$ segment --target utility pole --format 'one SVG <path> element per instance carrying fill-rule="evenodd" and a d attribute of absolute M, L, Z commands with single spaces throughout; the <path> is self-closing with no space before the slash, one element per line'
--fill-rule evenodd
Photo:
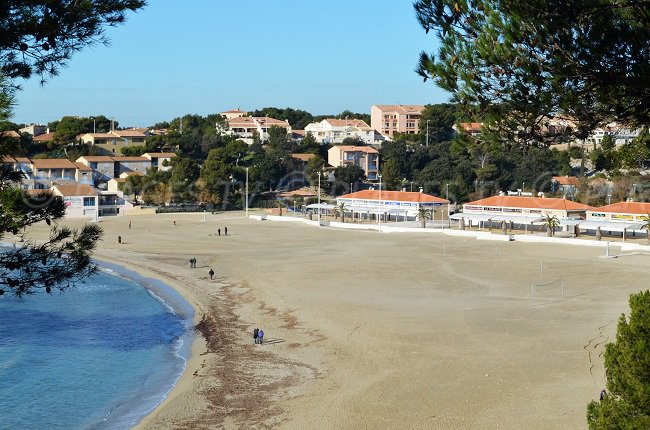
<path fill-rule="evenodd" d="M 183 119 L 181 116 L 180 121 L 180 133 L 182 136 L 183 128 Z"/>

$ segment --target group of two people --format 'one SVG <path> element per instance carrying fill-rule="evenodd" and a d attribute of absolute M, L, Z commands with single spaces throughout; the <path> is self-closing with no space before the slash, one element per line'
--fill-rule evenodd
<path fill-rule="evenodd" d="M 255 344 L 263 344 L 264 334 L 263 330 L 261 330 L 257 328 L 255 328 L 253 332 L 253 335 Z"/>

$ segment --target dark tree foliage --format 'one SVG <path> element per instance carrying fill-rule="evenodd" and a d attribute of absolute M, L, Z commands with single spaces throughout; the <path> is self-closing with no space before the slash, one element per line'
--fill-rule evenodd
<path fill-rule="evenodd" d="M 109 42 L 103 30 L 108 26 L 115 26 L 124 22 L 128 11 L 135 11 L 143 7 L 146 2 L 142 0 L 5 0 L 0 3 L 0 69 L 8 78 L 30 78 L 34 72 L 43 80 L 48 76 L 57 76 L 60 67 L 66 63 L 74 53 L 89 45 Z"/>
<path fill-rule="evenodd" d="M 414 5 L 419 23 L 428 33 L 432 29 L 439 41 L 437 54 L 421 53 L 417 72 L 425 79 L 433 79 L 438 86 L 450 92 L 467 116 L 485 122 L 484 138 L 526 145 L 572 138 L 583 138 L 597 125 L 615 121 L 631 124 L 648 124 L 650 117 L 650 86 L 646 83 L 650 72 L 650 1 L 585 0 L 417 0 Z"/>
<path fill-rule="evenodd" d="M 607 345 L 604 353 L 607 382 L 607 393 L 602 400 L 591 402 L 588 406 L 587 417 L 590 430 L 630 429 L 650 429 L 650 290 L 629 296 L 630 316 L 621 315 L 619 319 L 616 341 Z"/>
<path fill-rule="evenodd" d="M 454 133 L 453 127 L 457 120 L 457 116 L 458 106 L 454 104 L 445 103 L 443 104 L 426 105 L 421 115 L 419 123 L 420 131 L 419 129 L 420 140 L 422 144 L 426 144 L 427 139 L 426 136 L 428 132 L 429 137 L 428 139 L 429 143 L 448 141 L 452 140 Z"/>
<path fill-rule="evenodd" d="M 53 228 L 48 241 L 37 244 L 23 238 L 25 228 L 33 224 L 44 221 L 49 225 L 54 221 L 64 217 L 65 207 L 62 199 L 46 191 L 36 196 L 30 196 L 15 186 L 22 176 L 17 172 L 13 171 L 6 165 L 1 165 L 0 172 L 0 240 L 7 232 L 22 238 L 22 245 L 5 249 L 0 252 L 0 295 L 11 294 L 18 296 L 35 293 L 40 291 L 50 293 L 56 289 L 63 291 L 74 282 L 84 279 L 97 269 L 91 260 L 91 254 L 97 241 L 101 239 L 102 229 L 96 224 L 88 224 L 78 231 L 62 227 Z"/>

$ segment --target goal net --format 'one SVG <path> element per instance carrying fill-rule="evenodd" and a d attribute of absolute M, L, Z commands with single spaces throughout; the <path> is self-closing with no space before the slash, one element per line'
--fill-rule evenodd
<path fill-rule="evenodd" d="M 547 304 L 563 300 L 565 297 L 565 284 L 562 278 L 553 281 L 534 283 L 531 284 L 531 308 L 540 305 Z"/>

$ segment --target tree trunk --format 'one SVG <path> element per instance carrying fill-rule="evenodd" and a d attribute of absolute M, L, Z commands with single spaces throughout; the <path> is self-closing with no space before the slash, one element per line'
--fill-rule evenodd
<path fill-rule="evenodd" d="M 504 221 L 502 222 L 502 226 L 503 234 L 506 235 L 507 235 L 507 225 L 506 221 Z"/>
<path fill-rule="evenodd" d="M 464 231 L 465 229 L 465 225 L 464 218 L 461 218 L 460 221 L 460 229 Z"/>
<path fill-rule="evenodd" d="M 548 227 L 547 225 L 547 235 L 548 237 L 552 237 L 553 233 L 553 227 L 549 225 Z"/>
<path fill-rule="evenodd" d="M 600 241 L 602 237 L 602 234 L 601 229 L 599 226 L 596 231 L 596 240 Z"/>

